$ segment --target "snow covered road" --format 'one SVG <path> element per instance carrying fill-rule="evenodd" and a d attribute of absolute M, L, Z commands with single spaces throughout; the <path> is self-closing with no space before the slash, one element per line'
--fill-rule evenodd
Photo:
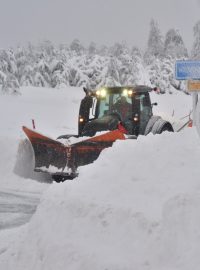
<path fill-rule="evenodd" d="M 18 190 L 8 189 L 4 189 L 0 191 L 0 230 L 14 227 L 19 226 L 24 224 L 30 220 L 30 218 L 36 210 L 36 208 L 39 203 L 41 195 L 41 192 L 19 192 Z"/>

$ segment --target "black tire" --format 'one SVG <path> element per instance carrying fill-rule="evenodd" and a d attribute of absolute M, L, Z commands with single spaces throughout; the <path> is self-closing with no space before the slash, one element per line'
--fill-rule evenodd
<path fill-rule="evenodd" d="M 162 118 L 159 116 L 152 116 L 149 120 L 146 126 L 145 130 L 144 135 L 148 135 L 151 131 L 152 132 L 153 127 L 156 122 L 160 119 Z"/>
<path fill-rule="evenodd" d="M 170 132 L 174 132 L 172 125 L 168 122 L 164 120 L 161 118 L 157 120 L 153 126 L 151 132 L 154 134 L 160 134 L 166 131 Z"/>
<path fill-rule="evenodd" d="M 169 122 L 166 122 L 161 129 L 160 129 L 158 134 L 160 134 L 166 131 L 170 132 L 174 132 L 173 128 Z"/>
<path fill-rule="evenodd" d="M 73 174 L 73 175 L 66 176 L 58 175 L 53 175 L 51 176 L 54 181 L 58 183 L 64 182 L 64 181 L 68 180 L 72 180 L 78 176 L 77 174 Z"/>

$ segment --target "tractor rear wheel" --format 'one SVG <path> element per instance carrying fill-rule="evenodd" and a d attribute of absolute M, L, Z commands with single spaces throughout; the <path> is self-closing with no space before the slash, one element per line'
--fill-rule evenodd
<path fill-rule="evenodd" d="M 161 118 L 159 119 L 155 122 L 155 123 L 152 128 L 152 131 L 150 131 L 154 134 L 160 134 L 166 131 L 170 132 L 174 132 L 172 125 L 168 122 L 164 120 Z"/>

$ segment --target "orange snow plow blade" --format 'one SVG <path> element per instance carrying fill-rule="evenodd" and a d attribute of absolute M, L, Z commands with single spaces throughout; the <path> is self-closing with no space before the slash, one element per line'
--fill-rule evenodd
<path fill-rule="evenodd" d="M 103 149 L 113 146 L 111 145 L 117 140 L 125 140 L 125 135 L 121 131 L 117 130 L 107 132 L 103 134 L 93 137 L 84 140 L 83 136 L 78 138 L 83 138 L 81 141 L 71 144 L 64 144 L 57 140 L 52 139 L 37 132 L 26 127 L 23 127 L 23 130 L 29 139 L 32 145 L 34 151 L 35 159 L 35 171 L 39 171 L 48 172 L 51 174 L 61 175 L 65 176 L 72 175 L 72 176 L 77 174 L 77 168 L 80 166 L 86 165 L 91 163 L 97 159 Z"/>

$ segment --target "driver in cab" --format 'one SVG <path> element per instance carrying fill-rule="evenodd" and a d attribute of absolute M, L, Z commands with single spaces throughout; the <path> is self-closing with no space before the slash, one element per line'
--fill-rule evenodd
<path fill-rule="evenodd" d="M 128 102 L 125 96 L 120 96 L 122 97 L 119 97 L 113 106 L 112 111 L 115 112 L 119 113 L 121 117 L 122 121 L 123 121 L 129 117 L 131 116 L 132 109 L 132 105 Z"/>

